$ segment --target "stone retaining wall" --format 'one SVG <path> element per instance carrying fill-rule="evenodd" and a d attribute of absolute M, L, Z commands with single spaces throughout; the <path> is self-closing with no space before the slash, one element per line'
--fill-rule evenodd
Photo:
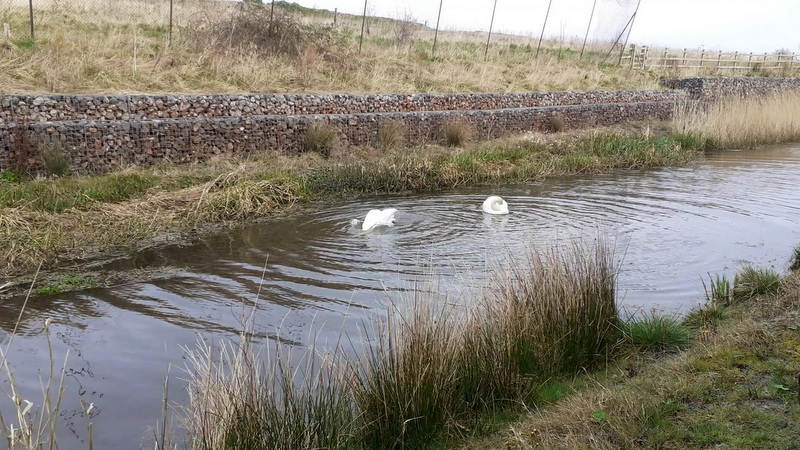
<path fill-rule="evenodd" d="M 660 83 L 665 87 L 686 91 L 691 99 L 706 102 L 715 102 L 724 98 L 735 97 L 741 98 L 766 96 L 788 91 L 800 91 L 800 78 L 773 78 L 751 77 L 699 77 L 695 78 L 689 78 L 665 80 Z"/>
<path fill-rule="evenodd" d="M 709 102 L 728 96 L 758 96 L 800 88 L 800 78 L 750 78 L 710 77 L 668 80 L 661 83 L 674 90 L 473 94 L 375 94 L 353 95 L 272 94 L 152 96 L 0 96 L 0 171 L 11 167 L 25 167 L 32 171 L 42 171 L 42 149 L 62 149 L 70 154 L 73 170 L 80 172 L 100 172 L 131 164 L 147 166 L 166 159 L 177 163 L 207 160 L 216 155 L 245 155 L 255 152 L 298 153 L 304 131 L 313 122 L 327 122 L 339 128 L 346 145 L 373 144 L 379 123 L 386 121 L 404 122 L 408 143 L 440 142 L 443 138 L 442 123 L 459 118 L 470 124 L 477 139 L 487 139 L 520 132 L 548 130 L 553 116 L 561 116 L 568 128 L 579 128 L 638 120 L 671 118 L 676 104 L 682 99 Z"/>
<path fill-rule="evenodd" d="M 404 123 L 407 143 L 443 142 L 442 126 L 446 121 L 461 119 L 470 125 L 473 136 L 480 140 L 529 131 L 543 131 L 549 128 L 553 117 L 558 115 L 570 129 L 622 123 L 633 120 L 654 119 L 668 119 L 673 114 L 674 102 L 639 102 L 508 109 L 403 113 L 376 113 L 321 115 L 265 115 L 244 117 L 165 119 L 161 120 L 32 122 L 24 126 L 29 143 L 17 145 L 22 124 L 12 124 L 4 129 L 0 126 L 0 138 L 11 142 L 7 149 L 0 148 L 0 168 L 8 167 L 15 158 L 26 157 L 31 170 L 41 170 L 41 159 L 34 155 L 17 155 L 18 150 L 25 147 L 33 149 L 56 145 L 69 150 L 75 172 L 101 172 L 132 164 L 148 166 L 164 160 L 179 163 L 203 161 L 217 155 L 238 156 L 267 151 L 295 154 L 301 152 L 301 137 L 310 123 L 326 122 L 340 129 L 343 143 L 351 145 L 371 144 L 375 142 L 379 123 L 386 121 L 399 121 Z"/>
<path fill-rule="evenodd" d="M 287 94 L 203 95 L 152 96 L 138 95 L 100 96 L 64 96 L 0 95 L 0 124 L 26 120 L 40 122 L 74 120 L 137 120 L 194 117 L 232 117 L 283 114 L 288 115 L 313 114 L 349 114 L 389 112 L 443 111 L 517 108 L 565 105 L 675 101 L 685 94 L 681 91 L 659 90 L 642 91 L 540 92 L 484 94 Z"/>

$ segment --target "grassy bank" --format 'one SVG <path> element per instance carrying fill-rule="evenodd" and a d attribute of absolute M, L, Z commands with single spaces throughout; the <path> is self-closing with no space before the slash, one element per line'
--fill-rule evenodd
<path fill-rule="evenodd" d="M 194 166 L 164 166 L 147 169 L 132 168 L 115 173 L 90 177 L 70 176 L 59 178 L 0 182 L 0 259 L 0 279 L 26 274 L 43 262 L 46 268 L 65 260 L 112 252 L 150 243 L 159 236 L 184 237 L 211 227 L 258 219 L 301 203 L 347 195 L 433 191 L 464 185 L 522 182 L 553 176 L 605 172 L 616 169 L 653 167 L 687 163 L 700 157 L 701 144 L 689 136 L 652 137 L 638 133 L 627 134 L 595 131 L 536 138 L 523 137 L 467 145 L 463 148 L 426 147 L 379 150 L 370 148 L 334 149 L 329 159 L 312 152 L 296 158 L 260 154 L 247 160 L 221 160 Z"/>
<path fill-rule="evenodd" d="M 679 325 L 692 334 L 689 349 L 673 355 L 632 353 L 599 371 L 562 380 L 562 400 L 537 410 L 494 436 L 469 442 L 458 446 L 465 449 L 492 448 L 530 449 L 537 448 L 570 449 L 597 448 L 752 448 L 777 449 L 796 448 L 800 443 L 797 425 L 800 414 L 798 395 L 800 303 L 800 279 L 796 271 L 784 276 L 770 270 L 743 268 L 733 283 L 717 278 L 717 285 L 728 289 L 710 291 L 707 303 L 684 318 Z"/>

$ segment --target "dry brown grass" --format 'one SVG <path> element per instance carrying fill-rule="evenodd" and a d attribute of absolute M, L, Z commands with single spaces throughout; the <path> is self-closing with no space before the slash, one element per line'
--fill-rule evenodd
<path fill-rule="evenodd" d="M 559 44 L 550 41 L 536 60 L 527 45 L 528 38 L 497 35 L 487 61 L 483 57 L 484 34 L 441 31 L 435 59 L 431 59 L 432 30 L 419 26 L 408 44 L 395 45 L 395 22 L 375 21 L 359 54 L 356 28 L 341 14 L 337 34 L 342 45 L 340 49 L 308 51 L 299 43 L 292 52 L 276 54 L 231 41 L 238 34 L 222 33 L 210 41 L 191 31 L 233 24 L 239 12 L 238 3 L 196 0 L 175 3 L 176 24 L 170 45 L 168 33 L 168 2 L 86 0 L 81 8 L 68 2 L 38 3 L 36 45 L 27 42 L 26 4 L 18 0 L 3 0 L 0 4 L 0 13 L 5 13 L 12 30 L 12 40 L 0 44 L 0 84 L 5 92 L 111 93 L 120 92 L 167 92 L 200 93 L 298 91 L 336 92 L 464 92 L 574 89 L 657 88 L 657 78 L 654 74 L 614 67 L 600 67 L 594 62 L 580 61 L 573 55 L 564 56 L 548 49 Z M 332 18 L 323 14 L 300 17 L 300 23 L 329 26 Z M 211 41 L 215 45 L 198 45 Z"/>
<path fill-rule="evenodd" d="M 680 109 L 674 121 L 674 128 L 676 132 L 692 134 L 703 139 L 710 139 L 723 148 L 742 148 L 774 143 L 787 142 L 800 140 L 800 94 L 787 92 L 763 98 L 753 99 L 732 98 L 716 104 L 706 111 L 699 108 L 695 105 L 686 105 Z"/>

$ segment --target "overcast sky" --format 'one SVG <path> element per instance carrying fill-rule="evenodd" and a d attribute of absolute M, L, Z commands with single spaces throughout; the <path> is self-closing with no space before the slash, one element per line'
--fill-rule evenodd
<path fill-rule="evenodd" d="M 632 30 L 629 43 L 685 48 L 762 53 L 783 49 L 800 53 L 800 0 L 642 0 Z M 497 0 L 494 30 L 524 34 L 539 37 L 549 0 Z M 561 34 L 583 38 L 591 13 L 594 0 L 553 0 L 544 36 L 557 37 Z M 442 29 L 475 30 L 488 31 L 494 0 L 443 0 L 441 23 Z M 367 0 L 372 15 L 399 18 L 408 10 L 420 22 L 428 21 L 429 26 L 434 27 L 440 0 Z M 590 36 L 601 35 L 616 27 L 623 28 L 635 7 L 636 0 L 598 0 Z M 364 6 L 364 0 L 290 0 L 305 6 L 360 14 Z M 616 5 L 630 3 L 628 9 Z"/>

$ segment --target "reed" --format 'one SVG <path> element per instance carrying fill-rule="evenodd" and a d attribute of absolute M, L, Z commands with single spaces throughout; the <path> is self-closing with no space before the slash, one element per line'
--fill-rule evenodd
<path fill-rule="evenodd" d="M 365 448 L 377 449 L 404 448 L 423 448 L 447 432 L 467 410 L 459 395 L 459 375 L 458 358 L 461 334 L 452 314 L 447 308 L 435 306 L 416 299 L 407 313 L 391 309 L 387 321 L 376 331 L 377 344 L 372 347 L 360 364 L 351 366 L 354 374 L 354 395 L 359 417 L 363 424 L 362 441 Z"/>
<path fill-rule="evenodd" d="M 16 414 L 12 417 L 4 417 L 0 412 L 0 427 L 10 449 L 40 450 L 58 448 L 58 422 L 61 416 L 61 404 L 63 397 L 69 350 L 65 355 L 63 364 L 59 366 L 56 362 L 51 340 L 50 319 L 45 319 L 43 333 L 47 342 L 49 361 L 49 367 L 41 372 L 40 379 L 41 398 L 26 398 L 20 389 L 9 359 L 9 351 L 16 335 L 17 328 L 24 314 L 31 295 L 32 288 L 26 295 L 13 330 L 4 348 L 0 348 L 0 363 L 4 377 L 3 387 L 0 391 L 13 406 Z M 94 405 L 86 405 L 81 398 L 85 416 L 89 418 Z M 88 426 L 88 448 L 93 448 L 91 421 Z"/>
<path fill-rule="evenodd" d="M 674 121 L 674 128 L 676 132 L 691 134 L 701 139 L 714 142 L 716 146 L 724 148 L 746 148 L 769 144 L 795 141 L 800 140 L 800 93 L 784 92 L 759 98 L 732 98 L 713 104 L 707 109 L 700 108 L 695 105 L 687 105 L 677 111 Z"/>
<path fill-rule="evenodd" d="M 337 355 L 331 360 L 323 360 L 313 348 L 298 357 L 291 355 L 277 343 L 263 353 L 253 347 L 251 333 L 243 330 L 238 343 L 223 342 L 216 348 L 203 341 L 198 341 L 196 348 L 187 350 L 189 378 L 189 404 L 182 415 L 188 434 L 188 448 L 200 450 L 244 449 L 289 449 L 310 448 L 342 449 L 353 448 L 354 420 L 350 399 L 345 390 L 347 385 L 342 375 L 334 366 Z"/>
<path fill-rule="evenodd" d="M 356 395 L 360 415 L 366 422 L 366 448 L 417 448 L 424 443 L 470 432 L 463 423 L 473 423 L 479 415 L 505 410 L 518 411 L 550 377 L 594 368 L 611 358 L 619 336 L 614 294 L 616 275 L 610 250 L 602 244 L 593 249 L 577 246 L 570 248 L 555 248 L 545 252 L 531 251 L 529 267 L 512 271 L 499 277 L 502 281 L 493 287 L 494 293 L 467 307 L 465 316 L 444 308 L 415 303 L 410 314 L 398 316 L 388 322 L 364 364 L 360 366 Z"/>

